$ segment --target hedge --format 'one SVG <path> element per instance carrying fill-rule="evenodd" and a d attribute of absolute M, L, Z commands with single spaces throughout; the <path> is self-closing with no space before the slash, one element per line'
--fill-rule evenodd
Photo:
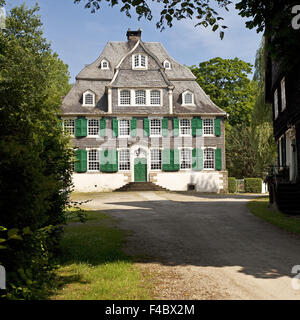
<path fill-rule="evenodd" d="M 237 189 L 236 191 L 236 178 L 232 177 L 229 177 L 228 180 L 228 192 L 231 193 L 236 193 Z"/>
<path fill-rule="evenodd" d="M 244 180 L 245 192 L 252 193 L 261 193 L 262 191 L 262 179 L 260 178 L 245 178 Z"/>

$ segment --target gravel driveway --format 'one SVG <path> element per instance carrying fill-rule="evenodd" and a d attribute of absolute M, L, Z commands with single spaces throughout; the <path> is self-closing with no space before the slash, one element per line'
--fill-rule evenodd
<path fill-rule="evenodd" d="M 200 195 L 195 193 L 143 192 L 116 192 L 81 195 L 76 195 L 76 199 L 92 199 L 85 207 L 107 213 L 117 218 L 121 229 L 130 230 L 126 247 L 128 253 L 141 257 L 137 262 L 140 268 L 152 273 L 156 278 L 156 298 L 161 299 L 300 299 L 300 290 L 292 289 L 291 280 L 294 275 L 291 272 L 293 265 L 300 265 L 300 237 L 294 236 L 282 231 L 252 215 L 244 205 L 252 196 L 208 195 Z"/>

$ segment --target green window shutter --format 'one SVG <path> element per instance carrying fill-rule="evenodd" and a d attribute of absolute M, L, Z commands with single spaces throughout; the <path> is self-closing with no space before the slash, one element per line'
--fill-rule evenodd
<path fill-rule="evenodd" d="M 202 136 L 202 119 L 198 117 L 194 117 L 192 120 L 192 136 Z"/>
<path fill-rule="evenodd" d="M 150 133 L 149 123 L 149 119 L 148 118 L 144 118 L 143 123 L 144 121 L 144 135 L 147 137 L 149 137 Z"/>
<path fill-rule="evenodd" d="M 106 135 L 106 118 L 101 118 L 100 121 L 100 135 L 101 137 L 105 137 Z"/>
<path fill-rule="evenodd" d="M 136 137 L 137 121 L 137 119 L 136 118 L 132 118 L 131 121 L 131 135 L 132 137 Z"/>
<path fill-rule="evenodd" d="M 168 118 L 163 118 L 162 121 L 162 136 L 167 137 L 168 135 Z"/>
<path fill-rule="evenodd" d="M 192 156 L 193 160 L 192 167 L 193 170 L 203 170 L 203 150 L 200 148 L 194 148 L 192 152 Z"/>
<path fill-rule="evenodd" d="M 173 171 L 178 171 L 180 168 L 179 150 L 177 149 L 172 150 L 173 152 Z"/>
<path fill-rule="evenodd" d="M 170 171 L 171 167 L 170 156 L 170 151 L 172 150 L 168 149 L 163 149 L 162 152 L 162 170 L 165 171 Z"/>
<path fill-rule="evenodd" d="M 86 137 L 87 135 L 87 119 L 83 117 L 80 117 L 75 120 L 75 136 L 78 137 Z"/>
<path fill-rule="evenodd" d="M 112 125 L 113 135 L 114 137 L 118 137 L 118 119 L 116 118 L 112 118 Z"/>
<path fill-rule="evenodd" d="M 75 164 L 75 172 L 86 172 L 87 170 L 87 151 L 83 149 L 78 149 L 77 151 L 76 149 L 75 155 L 76 159 Z"/>
<path fill-rule="evenodd" d="M 174 136 L 178 136 L 179 134 L 179 119 L 177 118 L 173 118 L 173 134 Z"/>
<path fill-rule="evenodd" d="M 180 166 L 179 159 L 179 150 L 177 149 L 165 149 L 163 150 L 162 159 L 162 170 L 165 171 L 178 171 Z"/>
<path fill-rule="evenodd" d="M 216 118 L 214 121 L 215 131 L 215 136 L 220 136 L 221 134 L 221 122 L 220 118 Z"/>
<path fill-rule="evenodd" d="M 100 155 L 100 170 L 103 172 L 117 172 L 118 170 L 118 151 L 114 149 L 112 150 L 101 150 Z"/>
<path fill-rule="evenodd" d="M 215 169 L 218 170 L 222 170 L 222 152 L 220 148 L 217 148 L 215 151 Z"/>

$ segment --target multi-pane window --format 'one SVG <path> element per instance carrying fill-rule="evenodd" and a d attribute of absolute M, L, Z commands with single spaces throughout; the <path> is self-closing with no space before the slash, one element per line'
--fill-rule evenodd
<path fill-rule="evenodd" d="M 145 67 L 146 65 L 146 57 L 144 55 L 140 55 L 140 65 L 141 67 Z"/>
<path fill-rule="evenodd" d="M 88 135 L 97 136 L 99 133 L 99 120 L 97 119 L 88 119 Z"/>
<path fill-rule="evenodd" d="M 150 93 L 150 104 L 153 105 L 160 105 L 161 101 L 161 95 L 159 90 L 152 90 Z"/>
<path fill-rule="evenodd" d="M 119 120 L 119 136 L 129 136 L 130 134 L 130 120 L 122 119 L 123 120 Z"/>
<path fill-rule="evenodd" d="M 105 60 L 104 59 L 101 63 L 101 68 L 104 69 L 109 69 L 108 64 L 109 63 Z"/>
<path fill-rule="evenodd" d="M 171 65 L 169 61 L 167 59 L 165 62 L 164 60 L 164 65 L 165 69 L 171 69 Z"/>
<path fill-rule="evenodd" d="M 180 119 L 180 134 L 183 135 L 191 135 L 191 120 L 189 119 Z"/>
<path fill-rule="evenodd" d="M 119 150 L 119 170 L 130 170 L 130 151 L 127 149 L 121 149 L 123 150 Z"/>
<path fill-rule="evenodd" d="M 159 136 L 161 135 L 162 127 L 161 123 L 161 119 L 150 119 L 150 135 L 153 136 Z"/>
<path fill-rule="evenodd" d="M 278 90 L 276 89 L 274 93 L 274 115 L 275 119 L 277 118 L 278 114 Z"/>
<path fill-rule="evenodd" d="M 204 150 L 204 169 L 214 169 L 215 167 L 215 150 L 211 148 L 207 148 L 205 149 Z"/>
<path fill-rule="evenodd" d="M 133 68 L 146 68 L 146 56 L 144 55 L 138 54 L 133 56 Z"/>
<path fill-rule="evenodd" d="M 86 93 L 84 96 L 84 103 L 85 105 L 89 105 L 93 106 L 94 104 L 94 95 L 91 93 Z"/>
<path fill-rule="evenodd" d="M 162 166 L 162 153 L 160 149 L 152 149 L 151 152 L 151 170 L 160 170 Z"/>
<path fill-rule="evenodd" d="M 136 90 L 135 93 L 135 101 L 136 105 L 145 105 L 146 103 L 146 91 L 144 90 Z"/>
<path fill-rule="evenodd" d="M 192 166 L 192 150 L 190 149 L 182 148 L 180 154 L 180 168 L 183 169 L 190 169 Z"/>
<path fill-rule="evenodd" d="M 282 109 L 283 111 L 286 107 L 286 96 L 285 83 L 285 79 L 284 77 L 281 81 L 281 99 Z"/>
<path fill-rule="evenodd" d="M 91 171 L 99 171 L 99 151 L 97 149 L 93 149 L 88 151 L 88 170 Z"/>
<path fill-rule="evenodd" d="M 70 134 L 70 135 L 74 135 L 75 133 L 75 120 L 73 119 L 67 119 L 65 120 L 64 121 L 64 132 Z"/>
<path fill-rule="evenodd" d="M 184 104 L 193 104 L 193 94 L 189 92 L 188 92 L 184 94 Z"/>
<path fill-rule="evenodd" d="M 204 135 L 213 135 L 214 133 L 214 123 L 213 119 L 203 119 L 203 131 Z"/>
<path fill-rule="evenodd" d="M 122 90 L 120 93 L 120 105 L 130 105 L 131 103 L 131 95 L 129 90 Z"/>

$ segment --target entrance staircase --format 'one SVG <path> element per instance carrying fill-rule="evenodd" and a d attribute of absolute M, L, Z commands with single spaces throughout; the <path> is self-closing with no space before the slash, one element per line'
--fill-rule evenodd
<path fill-rule="evenodd" d="M 114 190 L 114 191 L 118 192 L 123 191 L 168 191 L 168 190 L 155 184 L 151 182 L 131 182 L 118 189 Z"/>

